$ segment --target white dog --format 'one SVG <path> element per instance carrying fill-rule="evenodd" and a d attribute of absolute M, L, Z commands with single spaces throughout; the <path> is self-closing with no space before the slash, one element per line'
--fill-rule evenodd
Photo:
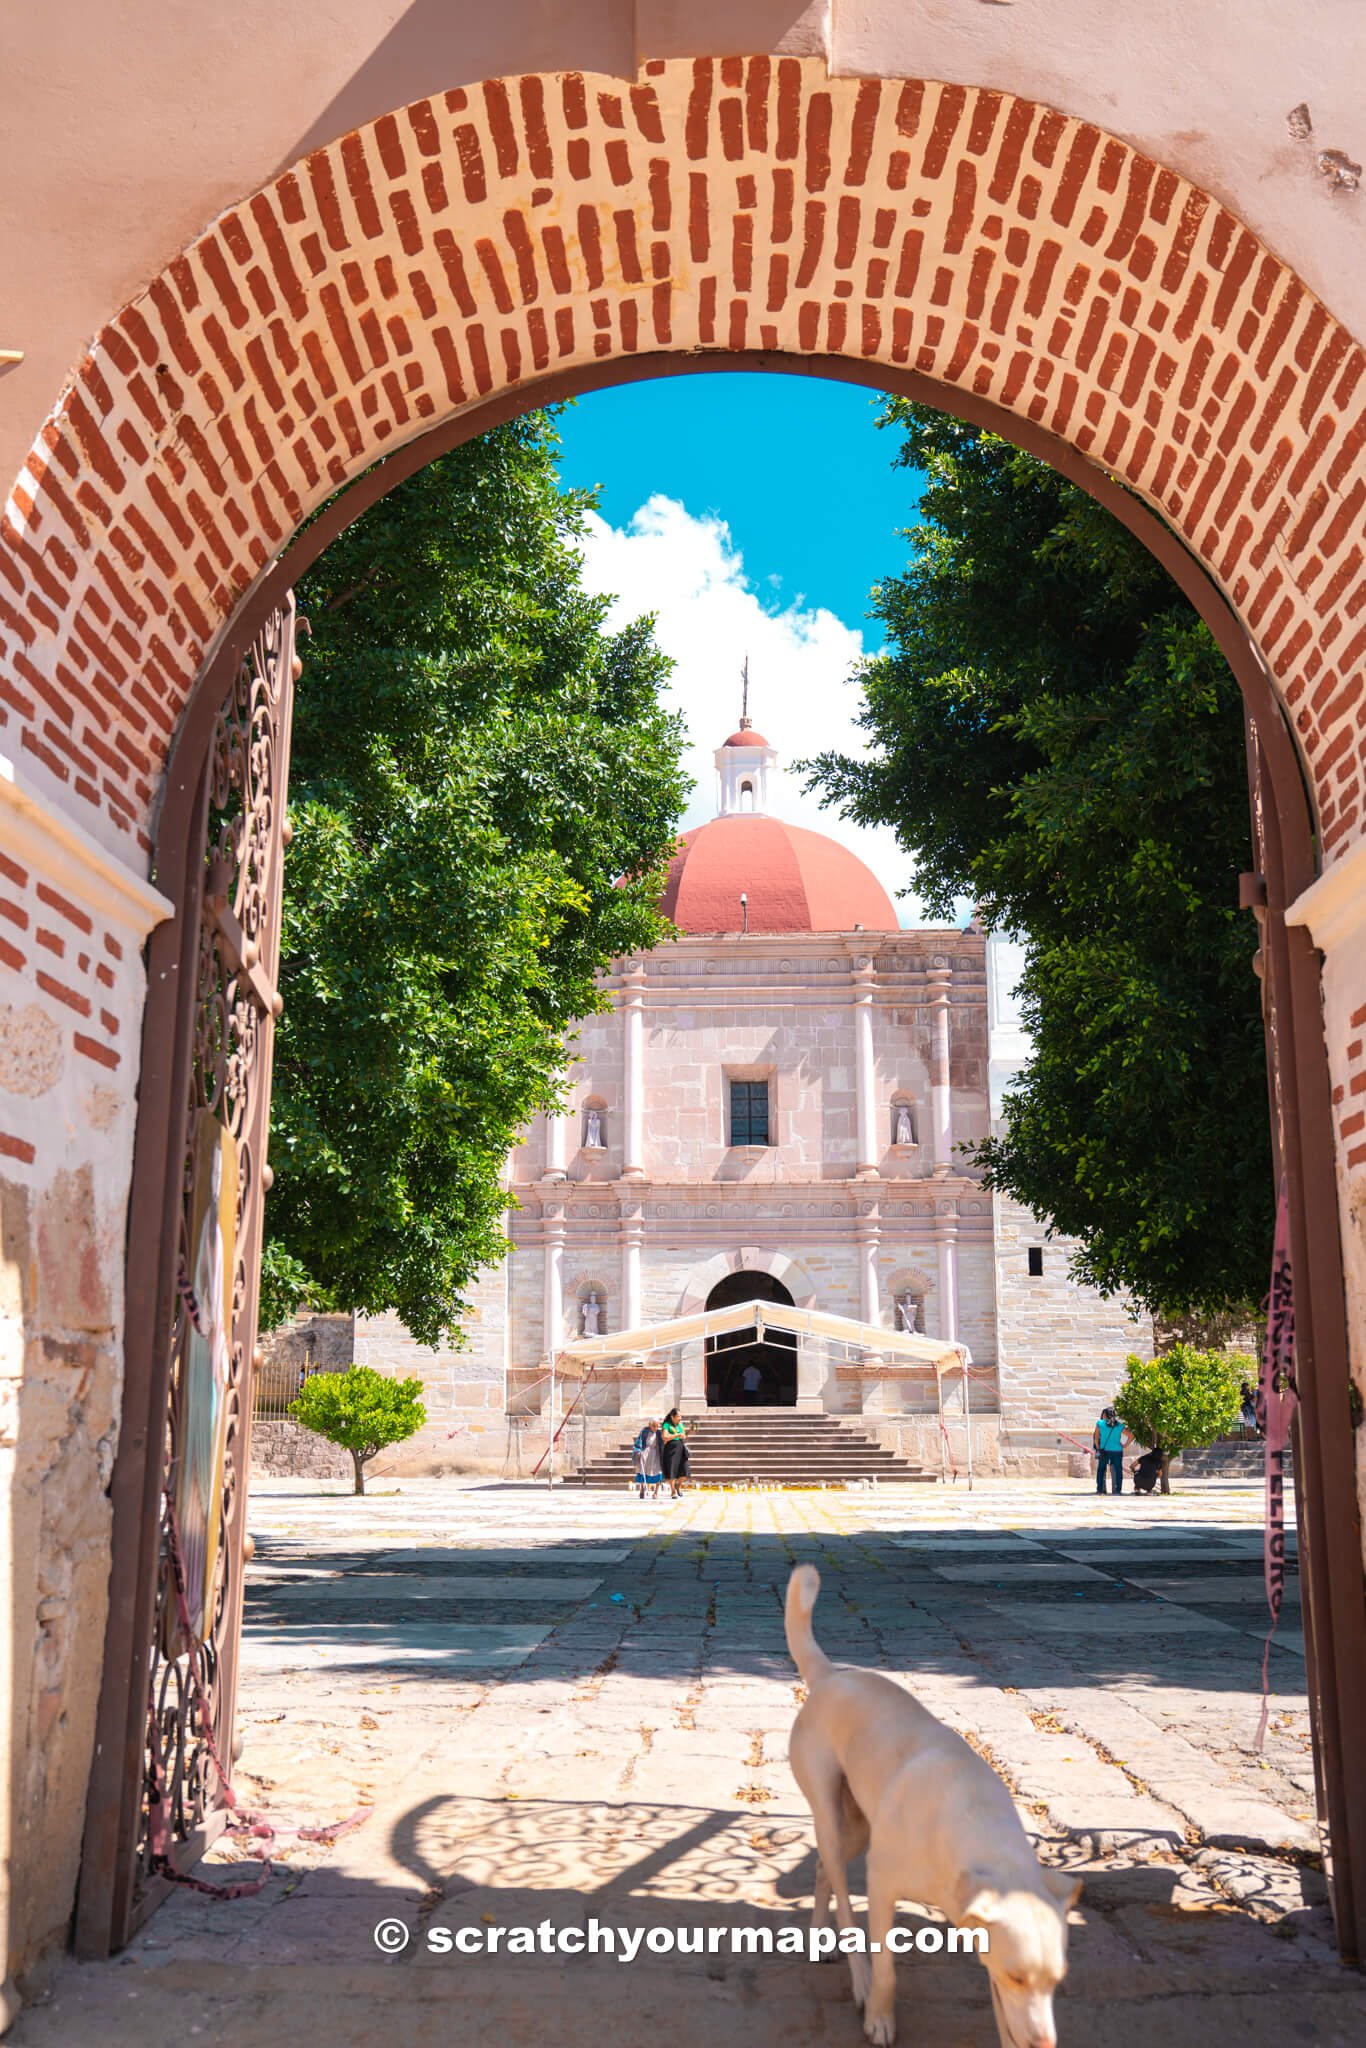
<path fill-rule="evenodd" d="M 1001 2048 L 1057 2048 L 1052 1995 L 1066 1972 L 1067 1912 L 1082 1886 L 1065 1873 L 1040 1867 L 1005 1784 L 971 1748 L 893 1680 L 879 1674 L 832 1665 L 813 1638 L 811 1616 L 821 1583 L 816 1569 L 804 1564 L 789 1577 L 785 1614 L 787 1643 L 809 1694 L 793 1726 L 789 1752 L 793 1771 L 812 1811 L 818 1859 L 813 1926 L 827 1925 L 832 1894 L 839 1930 L 853 1928 L 846 1864 L 866 1848 L 869 1954 L 849 1954 L 853 1993 L 868 2039 L 883 2048 L 895 2040 L 895 1960 L 886 1942 L 902 1898 L 935 1909 L 957 1926 L 985 1929 L 987 1966 Z"/>

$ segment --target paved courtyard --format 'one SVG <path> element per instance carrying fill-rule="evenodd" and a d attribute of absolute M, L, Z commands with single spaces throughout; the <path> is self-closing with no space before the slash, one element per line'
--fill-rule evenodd
<path fill-rule="evenodd" d="M 1262 1631 L 1258 1488 L 1194 1481 L 1169 1499 L 1103 1499 L 1079 1482 L 693 1495 L 677 1506 L 567 1489 L 381 1481 L 366 1500 L 296 1481 L 256 1484 L 238 1790 L 281 1828 L 278 1871 L 260 1897 L 228 1903 L 178 1892 L 120 1959 L 66 1968 L 11 2035 L 20 2048 L 168 2048 L 190 2036 L 252 2048 L 495 2038 L 512 2048 L 667 2037 L 718 2048 L 751 2036 L 854 2047 L 861 2038 L 843 1970 L 784 1954 L 730 1954 L 729 1929 L 804 1926 L 814 1873 L 808 1819 L 784 1758 L 798 1691 L 782 1637 L 781 1596 L 792 1563 L 811 1559 L 823 1573 L 816 1634 L 833 1656 L 892 1672 L 991 1759 L 1011 1784 L 1045 1857 L 1084 1877 L 1058 2022 L 1063 2044 L 1206 2040 L 1359 2042 L 1366 2037 L 1366 1983 L 1336 1963 L 1318 1854 L 1298 1609 L 1289 1606 L 1271 1656 L 1272 1721 L 1264 1755 L 1254 1754 Z M 725 1929 L 718 1954 L 461 1956 L 431 1952 L 429 1930 L 588 1926 Z M 900 1966 L 900 2037 L 931 2048 L 988 2048 L 995 2038 L 984 1973 L 970 1958 L 910 1957 Z M 285 1832 L 366 1810 L 364 1822 L 320 1843 Z M 373 1929 L 387 1918 L 409 1938 L 399 1954 L 380 1955 Z M 226 1842 L 204 1874 L 237 1874 Z"/>

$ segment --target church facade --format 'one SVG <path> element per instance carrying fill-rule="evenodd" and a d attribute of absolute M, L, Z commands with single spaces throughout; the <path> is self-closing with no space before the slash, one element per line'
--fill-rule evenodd
<path fill-rule="evenodd" d="M 357 1324 L 355 1359 L 423 1377 L 429 1425 L 389 1466 L 449 1464 L 517 1472 L 532 1470 L 556 1418 L 579 1399 L 556 1460 L 562 1469 L 627 1436 L 640 1414 L 746 1404 L 857 1416 L 888 1447 L 929 1468 L 965 1463 L 967 1429 L 981 1469 L 1064 1470 L 1122 1377 L 1127 1353 L 1150 1350 L 1151 1326 L 1068 1278 L 1070 1247 L 1024 1210 L 984 1190 L 959 1148 L 988 1134 L 1004 1088 L 1028 1052 L 1012 1003 L 1017 952 L 975 929 L 900 929 L 892 900 L 866 865 L 835 839 L 780 822 L 768 808 L 778 752 L 745 720 L 717 751 L 718 815 L 681 841 L 662 904 L 681 935 L 648 954 L 616 962 L 604 983 L 611 1008 L 584 1021 L 570 1049 L 564 1112 L 536 1122 L 509 1161 L 509 1254 L 478 1281 L 463 1350 L 424 1352 L 388 1317 Z M 866 1349 L 731 1345 L 724 1338 L 596 1365 L 586 1389 L 551 1363 L 575 1337 L 638 1329 L 751 1299 L 771 1300 L 965 1345 L 972 1365 L 937 1387 L 934 1372 Z"/>

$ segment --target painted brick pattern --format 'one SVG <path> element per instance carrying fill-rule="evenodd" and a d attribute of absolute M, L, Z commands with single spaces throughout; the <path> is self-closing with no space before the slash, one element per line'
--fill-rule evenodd
<path fill-rule="evenodd" d="M 7 854 L 0 852 L 0 1088 L 5 1094 L 0 1120 L 0 1162 L 33 1169 L 51 1131 L 50 1093 L 65 1070 L 85 1087 L 81 1095 L 96 1131 L 106 1131 L 130 1094 L 138 1047 L 125 1043 L 141 998 L 141 966 L 135 938 L 124 928 L 108 929 L 95 914 Z"/>
<path fill-rule="evenodd" d="M 1328 858 L 1361 834 L 1366 632 L 1366 353 L 1223 206 L 1111 136 L 1009 94 L 915 81 L 831 80 L 815 60 L 756 58 L 646 64 L 637 84 L 574 74 L 502 80 L 417 103 L 315 153 L 217 220 L 99 334 L 10 494 L 0 539 L 1 715 L 18 747 L 143 849 L 168 738 L 210 640 L 245 588 L 317 503 L 381 452 L 485 395 L 560 371 L 657 350 L 761 348 L 905 365 L 997 401 L 1085 449 L 1154 503 L 1210 566 L 1257 637 L 1290 707 L 1312 778 Z"/>

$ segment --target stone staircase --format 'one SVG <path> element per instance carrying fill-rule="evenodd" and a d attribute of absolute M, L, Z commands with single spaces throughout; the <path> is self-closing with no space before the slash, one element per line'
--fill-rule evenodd
<path fill-rule="evenodd" d="M 1265 1472 L 1265 1448 L 1262 1440 L 1237 1436 L 1226 1436 L 1200 1450 L 1186 1452 L 1173 1462 L 1173 1472 L 1186 1477 L 1237 1479 L 1260 1479 Z"/>
<path fill-rule="evenodd" d="M 750 1482 L 784 1486 L 841 1486 L 847 1481 L 914 1482 L 933 1483 L 938 1475 L 903 1460 L 847 1420 L 824 1414 L 800 1414 L 789 1408 L 712 1409 L 690 1418 L 688 1442 L 692 1482 L 699 1485 L 744 1485 Z M 624 1490 L 634 1472 L 631 1445 L 640 1423 L 636 1423 L 617 1448 L 590 1461 L 579 1481 L 587 1486 Z"/>

